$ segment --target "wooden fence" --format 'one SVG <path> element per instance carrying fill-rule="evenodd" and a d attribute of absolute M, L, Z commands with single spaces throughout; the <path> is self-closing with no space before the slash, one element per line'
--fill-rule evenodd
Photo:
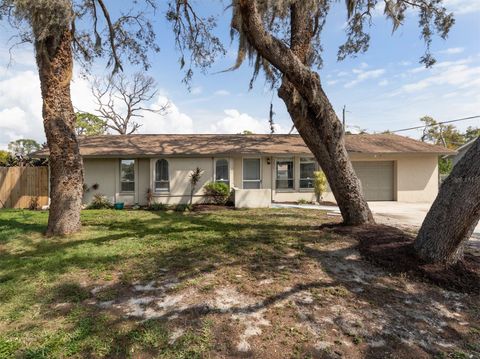
<path fill-rule="evenodd" d="M 39 208 L 48 204 L 48 167 L 2 167 L 0 170 L 0 208 L 29 208 L 35 204 Z"/>

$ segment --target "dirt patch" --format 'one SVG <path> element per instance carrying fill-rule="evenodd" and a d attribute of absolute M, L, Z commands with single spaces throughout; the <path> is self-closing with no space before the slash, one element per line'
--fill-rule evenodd
<path fill-rule="evenodd" d="M 449 267 L 439 264 L 429 264 L 416 257 L 413 247 L 414 236 L 396 228 L 383 225 L 366 225 L 354 227 L 338 226 L 329 228 L 336 233 L 350 236 L 359 241 L 358 248 L 362 256 L 375 264 L 395 273 L 405 273 L 410 276 L 424 279 L 445 289 L 477 294 L 480 294 L 480 257 L 466 253 L 463 261 Z"/>

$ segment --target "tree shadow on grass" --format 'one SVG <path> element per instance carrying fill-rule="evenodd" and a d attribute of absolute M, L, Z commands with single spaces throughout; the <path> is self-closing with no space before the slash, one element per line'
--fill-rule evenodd
<path fill-rule="evenodd" d="M 443 298 L 437 288 L 423 287 L 414 295 L 401 286 L 389 284 L 387 274 L 359 260 L 352 241 L 341 249 L 317 249 L 318 244 L 328 246 L 343 238 L 306 223 L 291 225 L 287 216 L 283 221 L 267 218 L 260 224 L 257 216 L 247 215 L 240 220 L 233 215 L 209 214 L 182 215 L 171 213 L 159 213 L 154 218 L 114 221 L 101 225 L 86 220 L 87 225 L 102 229 L 102 233 L 91 238 L 40 245 L 27 253 L 31 258 L 24 262 L 15 254 L 11 254 L 0 268 L 18 277 L 28 272 L 42 271 L 52 274 L 61 274 L 77 268 L 93 269 L 99 266 L 115 266 L 134 259 L 140 282 L 159 278 L 163 275 L 175 277 L 180 287 L 191 280 L 196 280 L 219 269 L 239 267 L 255 280 L 276 275 L 281 265 L 284 271 L 298 271 L 303 261 L 314 261 L 329 276 L 329 280 L 304 280 L 300 271 L 296 283 L 289 288 L 264 295 L 253 303 L 242 303 L 226 310 L 197 302 L 184 308 L 171 308 L 152 320 L 141 323 L 142 318 L 125 319 L 121 313 L 112 313 L 88 302 L 93 296 L 83 299 L 84 292 L 91 293 L 92 288 L 81 286 L 75 281 L 61 283 L 52 287 L 51 301 L 72 303 L 81 312 L 72 322 L 73 331 L 72 348 L 83 343 L 82 356 L 95 355 L 95 337 L 108 342 L 106 349 L 109 357 L 125 356 L 137 347 L 147 355 L 165 354 L 173 357 L 181 352 L 186 357 L 207 353 L 213 350 L 203 335 L 207 321 L 212 318 L 254 314 L 274 307 L 277 303 L 293 298 L 300 293 L 321 291 L 341 286 L 347 289 L 345 300 L 339 297 L 330 298 L 322 304 L 334 323 L 328 328 L 340 332 L 345 340 L 358 337 L 365 342 L 357 347 L 367 357 L 385 357 L 402 353 L 407 357 L 434 354 L 434 342 L 453 341 L 457 347 L 464 338 L 445 311 L 431 304 L 445 304 L 448 311 L 453 300 Z M 119 246 L 128 237 L 147 245 L 138 250 L 106 255 L 101 252 L 104 246 Z M 325 325 L 318 316 L 319 309 L 307 304 L 297 303 L 297 310 L 306 315 L 305 323 L 319 326 Z M 188 334 L 176 344 L 167 343 L 172 320 L 186 323 Z M 132 282 L 117 282 L 110 290 L 115 294 L 113 301 L 118 299 L 127 300 L 132 293 Z M 360 314 L 364 328 L 374 324 L 381 325 L 381 330 L 373 326 L 367 332 L 357 331 L 347 311 Z M 52 310 L 42 314 L 51 321 L 66 314 Z M 89 245 L 90 253 L 74 254 L 83 245 Z M 374 348 L 369 343 L 381 339 L 385 343 Z M 342 303 L 345 313 L 330 309 Z M 239 354 L 230 348 L 227 356 L 233 357 Z M 289 250 L 296 250 L 295 260 L 289 257 Z M 232 328 L 232 338 L 238 335 Z M 465 319 L 475 322 L 474 317 Z M 406 306 L 404 301 L 413 301 Z M 59 256 L 52 259 L 54 252 Z"/>

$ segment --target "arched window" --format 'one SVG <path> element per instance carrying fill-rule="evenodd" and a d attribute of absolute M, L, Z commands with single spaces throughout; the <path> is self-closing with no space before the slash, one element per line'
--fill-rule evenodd
<path fill-rule="evenodd" d="M 215 181 L 217 182 L 221 182 L 226 184 L 229 185 L 229 164 L 227 159 L 218 159 L 216 160 L 215 173 Z"/>
<path fill-rule="evenodd" d="M 169 191 L 169 166 L 168 161 L 164 159 L 161 159 L 156 161 L 155 170 L 155 191 L 158 192 L 162 192 Z"/>

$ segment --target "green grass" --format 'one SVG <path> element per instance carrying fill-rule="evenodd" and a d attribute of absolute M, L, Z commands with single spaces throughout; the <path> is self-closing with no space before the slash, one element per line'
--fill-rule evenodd
<path fill-rule="evenodd" d="M 92 298 L 91 289 L 98 283 L 113 281 L 126 285 L 156 278 L 167 270 L 182 279 L 181 285 L 186 286 L 197 280 L 194 274 L 211 272 L 218 265 L 227 266 L 235 262 L 254 263 L 266 269 L 283 253 L 292 248 L 301 248 L 305 240 L 314 241 L 316 236 L 313 225 L 318 225 L 323 214 L 319 211 L 283 210 L 248 210 L 193 213 L 98 210 L 82 211 L 83 231 L 68 238 L 45 238 L 42 233 L 46 230 L 47 212 L 31 211 L 1 210 L 0 215 L 0 358 L 129 357 L 193 358 L 205 356 L 211 349 L 212 324 L 206 319 L 197 321 L 173 344 L 168 343 L 168 322 L 154 320 L 141 322 L 120 318 L 106 311 L 100 311 L 89 303 Z M 97 293 L 100 300 L 111 300 L 120 294 L 114 288 Z M 213 286 L 200 284 L 207 293 Z"/>

